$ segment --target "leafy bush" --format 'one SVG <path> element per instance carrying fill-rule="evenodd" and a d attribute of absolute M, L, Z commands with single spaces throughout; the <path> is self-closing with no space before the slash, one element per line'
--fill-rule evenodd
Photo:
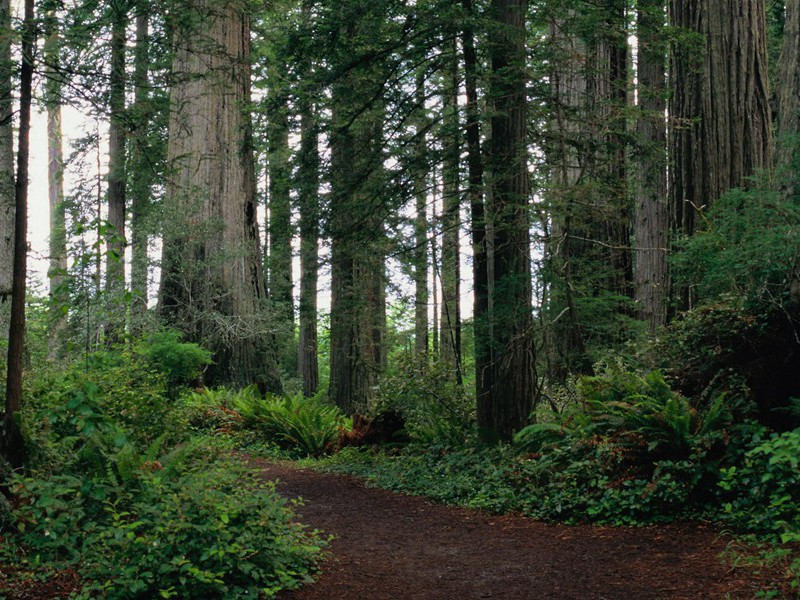
<path fill-rule="evenodd" d="M 428 359 L 411 353 L 403 353 L 397 357 L 392 370 L 381 378 L 378 391 L 378 400 L 371 410 L 372 414 L 396 413 L 401 415 L 405 423 L 405 431 L 411 439 L 421 443 L 459 445 L 475 431 L 474 400 L 468 397 L 464 386 L 458 385 L 450 366 L 443 362 L 429 363 Z"/>
<path fill-rule="evenodd" d="M 12 520 L 25 556 L 35 556 L 54 564 L 75 565 L 86 584 L 81 597 L 135 598 L 146 597 L 176 597 L 185 598 L 274 596 L 280 589 L 295 587 L 308 579 L 320 549 L 318 535 L 304 531 L 272 486 L 238 463 L 196 443 L 165 448 L 163 435 L 142 451 L 102 409 L 96 386 L 88 385 L 51 418 L 51 435 L 65 457 L 58 474 L 11 478 L 10 486 L 18 501 Z"/>
<path fill-rule="evenodd" d="M 760 427 L 750 424 L 737 424 L 733 417 L 739 406 L 731 397 L 719 396 L 707 409 L 694 408 L 686 399 L 669 389 L 662 375 L 654 372 L 643 377 L 613 367 L 600 376 L 583 379 L 578 386 L 580 402 L 547 421 L 535 424 L 518 433 L 515 446 L 494 446 L 443 444 L 415 444 L 395 453 L 371 454 L 347 450 L 322 462 L 323 468 L 366 476 L 382 487 L 423 494 L 441 501 L 502 512 L 519 511 L 537 518 L 574 522 L 591 521 L 614 524 L 664 521 L 714 513 L 717 509 L 720 468 L 735 464 L 747 439 Z"/>
<path fill-rule="evenodd" d="M 272 396 L 262 398 L 253 392 L 248 394 L 241 394 L 234 400 L 234 408 L 241 416 L 245 426 L 258 430 L 285 448 L 306 456 L 319 456 L 334 450 L 340 430 L 352 428 L 352 420 L 345 418 L 337 407 L 326 404 L 318 400 L 304 398 L 300 395 L 281 398 Z"/>
<path fill-rule="evenodd" d="M 768 535 L 783 542 L 800 542 L 800 464 L 800 429 L 780 434 L 772 434 L 767 440 L 757 436 L 753 439 L 757 445 L 747 452 L 743 464 L 724 469 L 720 486 L 730 494 L 730 500 L 725 506 L 727 517 L 734 526 L 743 531 Z"/>
<path fill-rule="evenodd" d="M 172 390 L 181 385 L 187 385 L 199 379 L 202 373 L 203 368 L 213 363 L 211 352 L 196 344 L 182 342 L 180 334 L 174 331 L 166 331 L 152 334 L 141 345 L 141 352 L 160 372 L 164 373 Z"/>

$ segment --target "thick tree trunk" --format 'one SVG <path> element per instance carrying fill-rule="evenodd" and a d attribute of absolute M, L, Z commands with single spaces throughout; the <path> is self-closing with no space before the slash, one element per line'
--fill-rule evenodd
<path fill-rule="evenodd" d="M 415 291 L 415 347 L 417 355 L 427 358 L 429 353 L 429 281 L 427 200 L 428 192 L 428 159 L 425 111 L 425 76 L 421 73 L 417 75 L 415 94 L 416 109 L 418 113 L 415 133 L 416 137 L 414 151 L 414 189 L 415 205 L 414 238 L 415 244 L 413 260 Z"/>
<path fill-rule="evenodd" d="M 48 192 L 50 217 L 49 262 L 50 322 L 49 345 L 49 356 L 54 359 L 61 347 L 64 330 L 67 324 L 66 316 L 62 308 L 68 304 L 69 296 L 65 289 L 65 277 L 67 270 L 67 249 L 66 216 L 64 201 L 64 168 L 62 134 L 60 55 L 60 46 L 57 16 L 53 8 L 49 8 L 48 12 L 45 16 L 45 41 L 44 46 L 45 68 L 45 102 L 47 109 L 48 171 Z"/>
<path fill-rule="evenodd" d="M 30 124 L 31 120 L 33 65 L 36 42 L 36 27 L 34 11 L 34 0 L 25 0 L 22 46 L 22 62 L 20 76 L 20 98 L 17 167 L 15 191 L 15 234 L 12 296 L 7 365 L 5 408 L 3 423 L 3 449 L 5 457 L 15 469 L 22 465 L 24 454 L 23 441 L 18 422 L 17 414 L 21 406 L 22 394 L 23 359 L 26 321 L 25 308 L 27 265 L 27 228 Z"/>
<path fill-rule="evenodd" d="M 298 195 L 300 211 L 300 253 L 301 271 L 299 315 L 298 369 L 302 382 L 304 396 L 313 396 L 317 391 L 319 383 L 318 365 L 317 312 L 317 294 L 319 259 L 318 253 L 319 235 L 319 181 L 320 159 L 318 145 L 319 141 L 316 110 L 312 101 L 305 97 L 300 101 L 301 134 L 300 149 L 298 159 Z"/>
<path fill-rule="evenodd" d="M 699 224 L 698 211 L 708 207 L 729 189 L 745 185 L 747 177 L 770 165 L 772 147 L 765 5 L 764 0 L 670 0 L 670 25 L 702 36 L 702 47 L 696 48 L 694 44 L 674 43 L 671 61 L 672 99 L 670 107 L 672 122 L 670 138 L 672 151 L 671 190 L 676 227 L 688 235 L 694 232 Z"/>
<path fill-rule="evenodd" d="M 526 0 L 492 0 L 492 13 L 496 26 L 489 44 L 492 69 L 490 91 L 493 107 L 490 160 L 492 164 L 493 188 L 491 208 L 494 237 L 494 277 L 492 311 L 493 388 L 491 396 L 478 404 L 478 423 L 488 437 L 509 438 L 527 423 L 535 401 L 536 383 L 534 354 L 529 225 L 529 189 L 527 165 L 526 32 Z"/>
<path fill-rule="evenodd" d="M 0 0 L 0 302 L 4 301 L 11 293 L 13 285 L 15 199 L 13 137 L 13 112 L 12 75 L 14 71 L 14 64 L 11 57 L 11 48 L 13 36 L 11 25 L 10 0 Z M 7 332 L 4 330 L 1 337 L 5 337 Z"/>
<path fill-rule="evenodd" d="M 667 251 L 670 227 L 667 184 L 666 125 L 666 80 L 665 65 L 666 47 L 664 27 L 664 0 L 640 0 L 637 14 L 638 46 L 639 117 L 637 122 L 638 162 L 634 219 L 635 253 L 635 294 L 640 318 L 654 331 L 666 323 L 669 285 L 667 263 Z"/>
<path fill-rule="evenodd" d="M 346 412 L 351 413 L 366 410 L 374 394 L 374 387 L 384 366 L 385 296 L 385 244 L 383 228 L 382 182 L 383 174 L 382 132 L 384 121 L 384 109 L 380 91 L 374 87 L 383 81 L 382 65 L 376 61 L 365 65 L 352 68 L 332 85 L 331 180 L 330 228 L 332 272 L 330 398 Z M 342 33 L 348 40 L 358 40 L 361 26 L 375 15 L 358 15 L 366 21 L 353 20 L 353 14 L 343 18 L 344 26 Z M 367 104 L 354 100 L 353 90 L 359 90 L 359 95 Z M 341 4 L 344 13 L 354 8 L 348 4 Z M 352 54 L 364 50 L 354 45 L 350 49 Z"/>
<path fill-rule="evenodd" d="M 483 161 L 481 147 L 480 114 L 478 103 L 478 62 L 471 19 L 475 17 L 471 0 L 462 0 L 462 5 L 468 24 L 462 32 L 462 45 L 464 56 L 466 107 L 466 141 L 467 145 L 468 189 L 471 223 L 471 241 L 473 249 L 473 320 L 476 387 L 476 397 L 480 406 L 491 394 L 491 367 L 492 363 L 489 322 L 489 291 L 487 229 L 484 200 L 483 179 Z"/>
<path fill-rule="evenodd" d="M 779 138 L 777 162 L 782 169 L 791 164 L 797 165 L 800 142 L 798 138 L 800 131 L 800 0 L 786 0 L 785 22 L 783 44 L 778 65 L 777 88 L 778 132 Z M 790 195 L 795 195 L 798 189 L 798 171 L 796 166 L 782 174 L 782 185 Z"/>
<path fill-rule="evenodd" d="M 585 304 L 601 305 L 596 299 L 605 297 L 608 314 L 600 320 L 607 322 L 629 307 L 620 305 L 619 298 L 633 295 L 630 243 L 630 205 L 627 187 L 626 141 L 627 95 L 627 24 L 623 2 L 619 0 L 606 0 L 592 8 L 580 7 L 555 15 L 550 27 L 550 39 L 554 54 L 551 76 L 553 110 L 551 124 L 552 134 L 547 156 L 550 169 L 550 234 L 547 246 L 549 304 L 545 313 L 549 379 L 562 382 L 570 373 L 587 374 L 593 371 L 587 351 L 588 329 L 593 323 L 583 321 L 582 311 Z"/>
<path fill-rule="evenodd" d="M 211 348 L 215 363 L 207 374 L 209 384 L 257 385 L 265 391 L 280 392 L 274 331 L 264 312 L 265 290 L 256 220 L 256 196 L 251 123 L 246 109 L 250 101 L 250 25 L 245 3 L 237 0 L 220 1 L 196 0 L 190 3 L 195 15 L 175 31 L 168 156 L 173 175 L 167 190 L 160 309 L 169 326 L 180 328 L 189 339 Z"/>
<path fill-rule="evenodd" d="M 458 57 L 455 38 L 447 42 L 444 49 L 445 59 L 445 67 L 443 71 L 443 80 L 442 97 L 444 154 L 442 167 L 443 185 L 442 254 L 441 259 L 442 295 L 441 358 L 449 366 L 455 379 L 461 381 L 460 258 L 460 153 L 461 149 L 460 140 L 458 101 Z"/>
<path fill-rule="evenodd" d="M 284 364 L 290 355 L 293 359 L 294 330 L 292 258 L 291 189 L 291 174 L 290 159 L 288 98 L 280 83 L 276 72 L 268 99 L 269 109 L 268 156 L 269 190 L 269 296 L 276 313 L 276 324 L 280 329 L 280 338 L 282 347 L 281 358 Z"/>
<path fill-rule="evenodd" d="M 132 316 L 132 327 L 135 332 L 141 327 L 137 322 L 147 310 L 148 301 L 149 237 L 147 215 L 151 202 L 151 189 L 153 177 L 148 137 L 151 119 L 149 73 L 149 13 L 146 4 L 141 2 L 137 8 L 136 23 L 136 38 L 134 54 L 134 105 L 133 110 L 134 132 L 131 138 L 132 145 L 131 156 L 132 167 L 130 192 L 131 202 L 131 289 L 133 293 Z"/>
<path fill-rule="evenodd" d="M 127 2 L 119 0 L 112 3 L 113 18 L 111 40 L 110 109 L 108 161 L 109 168 L 107 198 L 108 202 L 108 223 L 111 231 L 106 234 L 106 291 L 108 295 L 108 309 L 109 318 L 107 334 L 110 341 L 118 340 L 124 329 L 125 312 L 122 296 L 125 285 L 126 158 L 125 90 L 126 86 L 126 64 L 125 57 L 128 14 Z"/>

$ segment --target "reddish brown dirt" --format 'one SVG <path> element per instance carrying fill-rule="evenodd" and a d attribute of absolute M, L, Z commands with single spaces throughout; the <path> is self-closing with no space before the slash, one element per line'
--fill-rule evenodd
<path fill-rule="evenodd" d="M 260 463 L 266 477 L 278 480 L 278 489 L 289 498 L 301 497 L 307 504 L 300 509 L 304 523 L 334 535 L 330 556 L 317 583 L 280 597 L 284 600 L 356 600 L 579 599 L 671 599 L 752 598 L 764 582 L 741 570 L 729 570 L 718 557 L 726 545 L 711 528 L 689 525 L 638 528 L 576 527 L 543 524 L 518 516 L 498 517 L 471 510 L 449 508 L 423 499 L 370 488 L 354 478 L 296 469 L 286 464 Z"/>

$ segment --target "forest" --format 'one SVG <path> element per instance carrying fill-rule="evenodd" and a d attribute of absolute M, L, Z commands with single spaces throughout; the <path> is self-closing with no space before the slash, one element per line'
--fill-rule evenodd
<path fill-rule="evenodd" d="M 111 598 L 449 599 L 454 598 L 793 598 L 800 590 L 800 0 L 0 0 L 0 335 L 3 415 L 0 430 L 0 598 Z"/>

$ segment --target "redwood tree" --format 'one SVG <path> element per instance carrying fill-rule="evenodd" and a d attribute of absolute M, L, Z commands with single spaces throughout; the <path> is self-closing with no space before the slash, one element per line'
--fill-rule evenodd
<path fill-rule="evenodd" d="M 23 359 L 26 325 L 25 308 L 27 265 L 27 228 L 30 133 L 34 55 L 36 43 L 36 27 L 33 0 L 25 0 L 21 54 L 19 124 L 16 181 L 15 192 L 15 223 L 13 277 L 7 367 L 5 408 L 3 424 L 3 449 L 6 458 L 13 467 L 21 467 L 24 453 L 23 441 L 16 415 L 21 406 L 22 392 Z"/>
<path fill-rule="evenodd" d="M 493 188 L 490 206 L 494 237 L 492 302 L 490 340 L 493 355 L 491 396 L 478 399 L 478 423 L 488 437 L 510 438 L 514 433 L 527 424 L 536 395 L 530 250 L 529 182 L 527 165 L 526 24 L 527 0 L 492 0 L 492 13 L 495 25 L 489 44 L 491 61 L 490 96 L 492 101 L 491 136 L 488 158 L 491 162 Z"/>
<path fill-rule="evenodd" d="M 274 331 L 263 310 L 265 291 L 256 221 L 256 195 L 251 122 L 246 109 L 250 101 L 250 25 L 247 2 L 232 0 L 211 3 L 200 0 L 189 1 L 190 19 L 183 14 L 174 39 L 168 157 L 172 174 L 167 191 L 160 310 L 169 324 L 184 331 L 188 338 L 212 349 L 215 363 L 207 375 L 211 383 L 258 384 L 262 389 L 278 392 L 281 388 L 276 361 Z"/>

